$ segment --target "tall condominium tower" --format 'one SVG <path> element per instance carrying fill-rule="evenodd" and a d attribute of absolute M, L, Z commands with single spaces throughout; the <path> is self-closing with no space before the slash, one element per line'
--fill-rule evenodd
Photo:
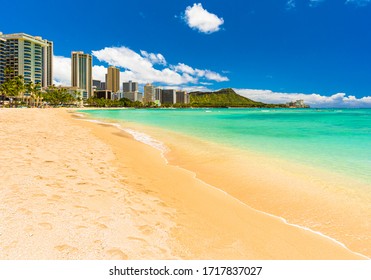
<path fill-rule="evenodd" d="M 138 90 L 138 83 L 136 82 L 132 82 L 131 80 L 128 82 L 123 82 L 123 92 L 137 92 Z"/>
<path fill-rule="evenodd" d="M 117 68 L 113 66 L 109 66 L 106 77 L 106 89 L 111 91 L 115 93 L 119 91 L 120 87 L 120 70 Z"/>
<path fill-rule="evenodd" d="M 176 97 L 176 90 L 172 89 L 163 89 L 162 92 L 162 98 L 161 103 L 166 104 L 175 104 L 177 102 Z"/>
<path fill-rule="evenodd" d="M 152 84 L 148 83 L 144 86 L 144 92 L 143 103 L 146 104 L 150 102 L 154 102 L 155 100 L 155 88 Z"/>
<path fill-rule="evenodd" d="M 162 88 L 157 88 L 159 87 L 155 88 L 155 100 L 157 100 L 161 102 L 162 102 Z"/>
<path fill-rule="evenodd" d="M 6 50 L 6 40 L 2 38 L 1 37 L 2 34 L 0 32 L 0 84 L 4 82 L 5 80 L 4 72 L 6 64 L 6 58 L 5 54 Z"/>
<path fill-rule="evenodd" d="M 189 104 L 190 102 L 189 94 L 185 91 L 179 90 L 177 91 L 176 92 L 176 103 Z"/>
<path fill-rule="evenodd" d="M 72 87 L 77 87 L 83 91 L 83 98 L 86 99 L 92 96 L 93 92 L 92 85 L 92 56 L 88 54 L 84 54 L 83 52 L 79 51 L 73 51 L 71 56 L 71 69 L 72 67 L 71 76 Z"/>
<path fill-rule="evenodd" d="M 2 52 L 3 52 L 2 59 L 6 61 L 4 66 L 4 61 L 2 67 L 7 68 L 10 70 L 4 78 L 12 78 L 20 75 L 24 77 L 25 84 L 31 82 L 38 83 L 43 87 L 46 87 L 52 84 L 53 78 L 53 74 L 52 70 L 53 66 L 53 44 L 51 41 L 45 40 L 38 36 L 35 37 L 24 33 L 17 33 L 13 34 L 0 34 L 3 47 Z M 5 40 L 5 49 L 4 46 L 4 38 Z"/>
<path fill-rule="evenodd" d="M 45 87 L 53 84 L 53 63 L 52 65 L 53 57 L 53 42 L 49 41 L 46 41 L 47 45 L 47 46 L 43 48 L 43 57 L 47 59 L 44 59 L 43 62 L 43 66 L 46 71 L 44 71 L 43 76 L 43 84 Z"/>

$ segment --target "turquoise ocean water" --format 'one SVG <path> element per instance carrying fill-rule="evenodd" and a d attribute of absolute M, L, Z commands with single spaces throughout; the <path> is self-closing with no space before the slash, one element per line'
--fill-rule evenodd
<path fill-rule="evenodd" d="M 95 110 L 83 111 L 93 118 L 117 120 L 155 126 L 230 146 L 240 149 L 250 150 L 268 154 L 326 169 L 358 179 L 371 185 L 371 109 L 255 109 L 125 109 L 123 110 Z"/>

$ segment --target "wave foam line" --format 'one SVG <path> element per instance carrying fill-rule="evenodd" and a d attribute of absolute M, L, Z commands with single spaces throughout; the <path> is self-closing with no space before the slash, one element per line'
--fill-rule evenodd
<path fill-rule="evenodd" d="M 128 128 L 123 128 L 120 124 L 116 123 L 105 122 L 103 121 L 91 119 L 82 119 L 82 120 L 90 122 L 102 124 L 106 125 L 110 125 L 119 129 L 133 136 L 133 138 L 139 142 L 141 142 L 154 148 L 158 150 L 163 154 L 169 150 L 162 142 L 155 139 L 147 134 Z"/>
<path fill-rule="evenodd" d="M 270 213 L 255 209 L 244 202 L 233 196 L 227 192 L 212 185 L 202 180 L 197 177 L 197 173 L 184 168 L 179 166 L 174 166 L 185 171 L 191 173 L 194 179 L 217 191 L 221 192 L 225 195 L 236 201 L 238 203 L 252 210 L 262 214 L 267 215 L 273 218 L 278 219 L 288 226 L 299 228 L 303 230 L 308 231 L 314 234 L 318 235 L 335 243 L 342 247 L 348 251 L 354 254 L 369 260 L 371 259 L 367 256 L 362 254 L 351 250 L 346 245 L 341 242 L 318 231 L 313 230 L 307 227 L 295 224 L 289 223 L 285 218 L 278 216 L 274 215 Z"/>

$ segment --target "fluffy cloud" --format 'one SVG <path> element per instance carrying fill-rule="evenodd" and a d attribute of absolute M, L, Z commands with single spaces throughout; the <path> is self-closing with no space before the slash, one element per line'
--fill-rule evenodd
<path fill-rule="evenodd" d="M 198 4 L 194 3 L 192 7 L 188 6 L 185 11 L 184 18 L 185 22 L 187 23 L 190 28 L 195 29 L 203 33 L 209 34 L 220 30 L 220 27 L 224 22 L 223 18 L 219 18 L 217 15 L 210 13 L 205 9 L 203 8 L 201 3 Z"/>
<path fill-rule="evenodd" d="M 105 76 L 107 73 L 107 68 L 103 66 L 100 66 L 94 65 L 92 71 L 93 79 L 103 81 L 105 81 Z"/>
<path fill-rule="evenodd" d="M 167 68 L 158 69 L 154 67 L 155 63 L 166 67 L 166 60 L 163 55 L 150 53 L 142 50 L 139 54 L 126 47 L 108 47 L 101 50 L 91 52 L 99 61 L 125 69 L 121 74 L 121 80 L 135 80 L 142 84 L 149 82 L 155 82 L 173 85 L 178 85 L 191 83 L 195 84 L 202 80 L 221 82 L 224 81 L 228 81 L 228 78 L 210 70 L 205 70 L 195 69 L 187 65 L 180 63 L 176 66 L 171 65 Z"/>
<path fill-rule="evenodd" d="M 108 47 L 101 50 L 93 51 L 92 54 L 101 62 L 121 68 L 120 79 L 124 81 L 132 80 L 144 84 L 148 82 L 154 82 L 171 85 L 199 84 L 212 81 L 218 82 L 229 81 L 228 77 L 207 69 L 203 70 L 192 67 L 182 63 L 175 66 L 173 64 L 166 67 L 167 63 L 165 57 L 161 54 L 150 53 L 146 51 L 142 50 L 138 53 L 126 47 Z M 54 56 L 54 84 L 59 85 L 71 85 L 71 59 L 66 57 L 58 56 Z M 104 81 L 107 68 L 103 66 L 93 65 L 93 78 Z"/>
<path fill-rule="evenodd" d="M 53 74 L 54 78 L 53 83 L 56 85 L 70 85 L 71 83 L 71 58 L 67 58 L 62 56 L 54 56 L 53 59 Z"/>
<path fill-rule="evenodd" d="M 167 63 L 163 55 L 161 54 L 148 53 L 148 52 L 141 50 L 141 55 L 149 60 L 151 63 L 156 64 L 166 65 Z"/>
<path fill-rule="evenodd" d="M 212 90 L 202 85 L 198 85 L 200 86 L 167 86 L 161 87 L 165 89 L 170 89 L 183 90 L 189 92 L 201 91 L 204 92 L 211 92 Z"/>
<path fill-rule="evenodd" d="M 353 4 L 360 7 L 366 6 L 371 3 L 371 0 L 346 0 L 346 2 L 344 3 L 349 4 Z"/>
<path fill-rule="evenodd" d="M 185 64 L 181 63 L 180 63 L 177 65 L 172 67 L 175 71 L 182 72 L 188 74 L 193 75 L 200 78 L 205 78 L 209 80 L 217 81 L 218 82 L 229 81 L 229 79 L 225 76 L 223 76 L 213 71 L 207 70 L 205 70 L 195 69 Z"/>
<path fill-rule="evenodd" d="M 236 92 L 241 95 L 256 101 L 278 104 L 279 103 L 284 103 L 300 99 L 303 99 L 305 103 L 315 108 L 331 107 L 336 108 L 344 108 L 361 107 L 359 108 L 371 107 L 371 96 L 364 97 L 360 98 L 356 98 L 355 96 L 348 96 L 344 93 L 337 93 L 330 96 L 325 96 L 317 94 L 287 93 L 273 92 L 269 90 L 240 89 L 235 89 Z"/>
<path fill-rule="evenodd" d="M 91 52 L 100 62 L 105 62 L 111 65 L 123 68 L 126 70 L 120 76 L 126 80 L 130 79 L 138 81 L 139 83 L 158 82 L 168 84 L 182 84 L 191 82 L 195 82 L 197 81 L 188 75 L 182 75 L 167 68 L 160 70 L 154 68 L 150 58 L 142 56 L 128 48 L 124 47 L 108 47 L 101 50 Z"/>

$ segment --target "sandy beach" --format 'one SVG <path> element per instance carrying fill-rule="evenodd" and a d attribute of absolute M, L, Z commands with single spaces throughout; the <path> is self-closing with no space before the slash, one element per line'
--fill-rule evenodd
<path fill-rule="evenodd" d="M 258 206 L 275 211 L 274 196 L 268 196 L 267 182 L 260 177 L 261 173 L 250 170 L 249 190 L 251 199 L 240 197 L 238 180 L 230 182 L 228 189 L 219 188 L 218 183 L 224 185 L 221 178 L 206 168 L 211 163 L 195 164 L 183 149 L 177 149 L 164 137 L 163 141 L 172 148 L 168 163 L 159 150 L 137 141 L 129 134 L 113 126 L 84 121 L 68 109 L 0 109 L 1 128 L 0 133 L 1 144 L 0 233 L 0 259 L 99 259 L 327 259 L 364 259 L 364 257 L 325 236 L 286 223 L 281 219 L 256 210 Z M 282 186 L 275 194 L 286 195 L 288 203 L 292 203 L 293 211 L 305 212 L 296 193 L 292 199 Z M 314 202 L 311 209 L 321 205 L 316 211 L 323 211 L 328 205 Z M 203 175 L 196 177 L 192 169 L 199 169 Z M 369 253 L 367 244 L 363 244 L 366 249 L 363 254 Z M 354 224 L 351 232 L 358 231 Z M 359 249 L 362 243 L 353 245 Z M 259 194 L 265 194 L 260 200 Z M 223 169 L 222 163 L 218 168 Z"/>

